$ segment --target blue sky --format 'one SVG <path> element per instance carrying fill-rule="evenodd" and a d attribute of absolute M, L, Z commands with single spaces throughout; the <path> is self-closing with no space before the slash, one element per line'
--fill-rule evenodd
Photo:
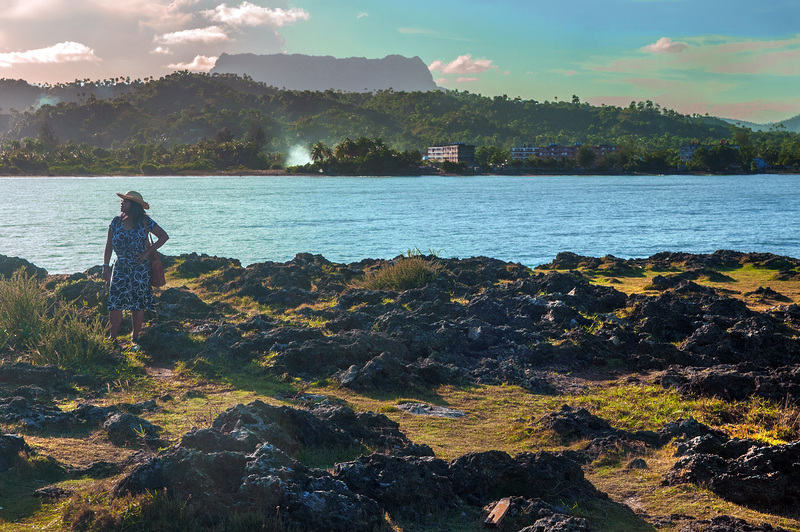
<path fill-rule="evenodd" d="M 500 0 L 346 0 L 242 1 L 195 0 L 5 0 L 0 17 L 0 77 L 25 79 L 37 83 L 118 77 L 158 77 L 178 69 L 209 70 L 220 53 L 286 53 L 377 58 L 392 54 L 421 57 L 440 86 L 492 96 L 500 94 L 542 101 L 577 97 L 588 103 L 621 105 L 648 100 L 683 113 L 700 113 L 758 122 L 779 121 L 800 113 L 800 2 L 777 0 L 745 1 L 673 0 L 573 0 L 569 2 Z"/>

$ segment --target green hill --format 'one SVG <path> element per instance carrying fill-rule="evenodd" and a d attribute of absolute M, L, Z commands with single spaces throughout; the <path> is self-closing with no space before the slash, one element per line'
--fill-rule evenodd
<path fill-rule="evenodd" d="M 397 149 L 420 149 L 435 143 L 457 141 L 508 148 L 522 144 L 571 143 L 620 143 L 628 139 L 648 139 L 648 143 L 658 147 L 676 147 L 688 140 L 716 140 L 729 137 L 731 127 L 724 122 L 686 116 L 648 102 L 632 103 L 630 107 L 591 106 L 573 98 L 573 102 L 545 102 L 484 96 L 459 91 L 344 93 L 330 90 L 321 92 L 279 90 L 245 77 L 178 72 L 158 80 L 115 83 L 81 82 L 55 87 L 33 87 L 28 91 L 29 109 L 7 115 L 3 140 L 19 140 L 37 137 L 43 124 L 47 123 L 61 142 L 69 141 L 109 148 L 116 142 L 157 142 L 170 146 L 211 137 L 225 127 L 238 139 L 255 127 L 261 127 L 267 135 L 269 148 L 281 151 L 298 143 L 308 145 L 320 140 L 331 146 L 349 137 L 380 138 Z M 1 80 L 0 93 L 4 93 L 4 84 L 12 81 Z"/>

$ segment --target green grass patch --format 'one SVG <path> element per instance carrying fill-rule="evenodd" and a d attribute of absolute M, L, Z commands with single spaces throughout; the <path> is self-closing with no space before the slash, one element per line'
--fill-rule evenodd
<path fill-rule="evenodd" d="M 349 462 L 354 460 L 361 456 L 370 454 L 374 451 L 362 444 L 356 444 L 349 446 L 332 446 L 304 447 L 298 450 L 295 454 L 293 458 L 311 468 L 328 469 L 333 467 L 336 463 Z"/>
<path fill-rule="evenodd" d="M 111 359 L 111 342 L 107 337 L 105 322 L 99 318 L 82 318 L 76 307 L 61 301 L 51 299 L 35 277 L 26 275 L 21 269 L 7 279 L 0 280 L 0 347 L 4 346 L 23 359 L 39 365 L 51 364 L 63 368 L 81 368 L 88 369 L 97 364 L 107 362 Z"/>
<path fill-rule="evenodd" d="M 358 289 L 375 290 L 392 290 L 399 291 L 422 287 L 439 276 L 444 268 L 439 262 L 420 256 L 403 257 L 369 272 L 360 280 L 352 282 L 351 287 Z"/>

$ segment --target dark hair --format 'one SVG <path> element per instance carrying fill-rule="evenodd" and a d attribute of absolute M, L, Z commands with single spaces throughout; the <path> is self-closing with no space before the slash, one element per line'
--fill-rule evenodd
<path fill-rule="evenodd" d="M 127 215 L 132 219 L 134 227 L 146 222 L 146 215 L 144 209 L 142 205 L 134 201 L 129 200 L 130 206 Z"/>

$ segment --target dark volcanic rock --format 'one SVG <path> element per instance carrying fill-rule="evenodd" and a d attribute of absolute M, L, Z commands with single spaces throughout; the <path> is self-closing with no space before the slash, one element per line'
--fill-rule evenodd
<path fill-rule="evenodd" d="M 16 271 L 21 269 L 26 276 L 34 276 L 42 280 L 47 275 L 47 271 L 34 265 L 27 260 L 17 257 L 10 257 L 0 254 L 0 279 L 6 278 L 10 278 Z"/>
<path fill-rule="evenodd" d="M 800 501 L 800 442 L 770 446 L 759 446 L 749 441 L 731 441 L 724 444 L 699 437 L 688 450 L 684 449 L 684 453 L 695 449 L 699 452 L 686 455 L 677 461 L 666 477 L 664 483 L 670 485 L 685 483 L 703 484 L 723 498 L 735 503 L 778 511 L 783 508 L 796 508 Z"/>
<path fill-rule="evenodd" d="M 9 434 L 0 434 L 0 472 L 6 471 L 14 465 L 20 454 L 31 455 L 31 450 L 22 437 L 17 435 Z"/>
<path fill-rule="evenodd" d="M 751 524 L 744 520 L 730 516 L 724 515 L 714 517 L 708 520 L 699 520 L 684 524 L 678 529 L 678 532 L 790 532 L 782 527 L 774 527 L 767 523 L 763 523 L 756 525 Z"/>
<path fill-rule="evenodd" d="M 772 369 L 756 370 L 751 363 L 737 365 L 718 365 L 708 368 L 702 368 L 671 366 L 655 380 L 663 386 L 677 388 L 681 393 L 717 397 L 732 401 L 743 401 L 754 395 L 775 401 L 795 401 L 800 398 L 800 366 L 789 366 Z"/>
<path fill-rule="evenodd" d="M 241 264 L 238 260 L 211 256 L 204 254 L 191 253 L 175 257 L 176 264 L 175 273 L 179 276 L 185 278 L 193 278 L 219 270 L 230 268 L 241 268 Z"/>
<path fill-rule="evenodd" d="M 189 319 L 202 320 L 207 320 L 215 318 L 215 312 L 214 307 L 203 302 L 197 295 L 185 288 L 168 288 L 160 293 L 157 300 L 157 311 L 160 319 L 167 320 L 185 320 Z"/>
<path fill-rule="evenodd" d="M 519 454 L 513 458 L 501 451 L 489 451 L 481 453 L 469 453 L 450 462 L 450 475 L 454 491 L 467 502 L 484 505 L 493 497 L 499 497 L 513 494 L 528 498 L 566 498 L 605 497 L 602 493 L 597 491 L 591 483 L 586 480 L 578 463 L 566 457 L 544 452 Z"/>
<path fill-rule="evenodd" d="M 502 522 L 502 528 L 509 530 L 516 530 L 530 532 L 583 531 L 589 530 L 586 521 L 581 518 L 575 518 L 566 514 L 566 508 L 553 506 L 538 498 L 528 499 L 516 496 L 508 497 L 509 503 L 505 518 Z M 494 501 L 485 508 L 490 514 L 499 501 Z"/>
<path fill-rule="evenodd" d="M 310 411 L 270 406 L 258 401 L 245 405 L 238 405 L 221 414 L 209 429 L 194 430 L 183 437 L 180 443 L 137 465 L 114 486 L 115 496 L 163 489 L 179 500 L 188 500 L 212 520 L 227 514 L 231 509 L 281 515 L 287 525 L 302 530 L 372 530 L 382 522 L 384 513 L 423 522 L 433 513 L 457 508 L 463 501 L 485 505 L 494 494 L 574 499 L 605 498 L 584 477 L 579 464 L 565 457 L 548 453 L 523 453 L 513 458 L 499 451 L 469 454 L 449 463 L 434 457 L 429 447 L 412 444 L 386 416 L 369 413 L 356 413 L 344 407 L 318 404 Z M 332 473 L 311 469 L 289 456 L 300 449 L 362 446 L 387 450 L 390 454 L 375 453 L 335 465 Z M 543 502 L 525 502 L 532 526 L 549 526 L 541 530 L 558 530 L 555 523 L 580 524 Z"/>
<path fill-rule="evenodd" d="M 354 364 L 362 364 L 383 353 L 388 353 L 402 360 L 408 360 L 409 356 L 408 350 L 402 343 L 383 334 L 366 331 L 350 331 L 331 337 L 323 337 L 317 340 L 309 340 L 298 346 L 287 346 L 272 359 L 272 365 L 275 371 L 282 372 L 286 371 L 294 375 L 317 376 L 328 376 L 337 371 L 348 368 Z"/>
<path fill-rule="evenodd" d="M 110 441 L 116 445 L 123 446 L 134 446 L 147 444 L 153 446 L 158 446 L 164 443 L 158 439 L 159 428 L 148 421 L 144 419 L 129 413 L 117 413 L 110 416 L 105 422 L 103 426 Z"/>
<path fill-rule="evenodd" d="M 350 462 L 337 464 L 334 469 L 334 477 L 347 485 L 352 491 L 363 494 L 376 501 L 391 514 L 419 519 L 432 512 L 456 508 L 457 500 L 448 473 L 448 462 L 431 457 L 400 457 L 378 454 L 373 454 Z"/>
<path fill-rule="evenodd" d="M 78 384 L 86 386 L 93 384 L 93 380 L 89 377 L 71 374 L 66 371 L 50 365 L 38 366 L 22 362 L 16 363 L 8 363 L 0 364 L 0 384 L 5 384 L 10 383 L 15 386 L 26 385 L 35 385 L 47 390 L 55 390 L 70 384 Z"/>

